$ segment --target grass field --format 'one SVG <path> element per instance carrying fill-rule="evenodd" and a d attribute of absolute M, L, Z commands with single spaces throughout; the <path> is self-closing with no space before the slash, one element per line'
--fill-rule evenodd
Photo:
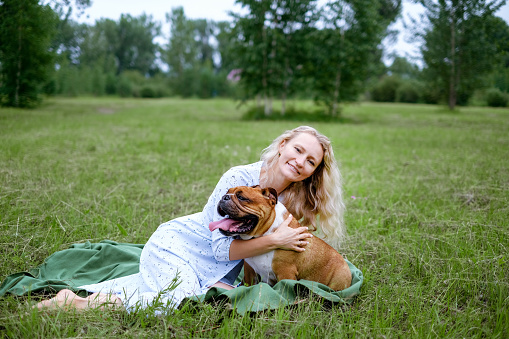
<path fill-rule="evenodd" d="M 509 333 L 509 109 L 464 108 L 452 113 L 436 106 L 391 104 L 361 104 L 346 107 L 342 123 L 308 123 L 330 137 L 344 177 L 347 208 L 348 239 L 341 252 L 364 272 L 365 279 L 361 294 L 351 306 L 326 308 L 314 299 L 291 308 L 242 317 L 221 307 L 205 303 L 194 309 L 183 309 L 168 317 L 110 311 L 100 312 L 39 314 L 29 310 L 36 299 L 5 297 L 0 300 L 0 337 L 50 338 L 65 337 L 198 337 L 245 338 L 275 337 L 308 338 L 394 337 L 507 338 Z M 222 173 L 232 166 L 257 161 L 262 149 L 284 130 L 298 126 L 299 122 L 242 120 L 234 102 L 226 100 L 134 100 L 82 98 L 50 100 L 36 110 L 0 109 L 0 281 L 10 274 L 37 266 L 49 255 L 74 243 L 109 239 L 121 242 L 144 243 L 160 223 L 201 209 Z"/>

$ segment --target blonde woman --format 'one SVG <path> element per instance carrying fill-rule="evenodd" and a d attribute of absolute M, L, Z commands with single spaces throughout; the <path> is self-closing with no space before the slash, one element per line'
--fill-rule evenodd
<path fill-rule="evenodd" d="M 174 308 L 186 297 L 203 294 L 212 286 L 230 289 L 242 267 L 242 259 L 265 253 L 277 249 L 304 251 L 308 238 L 313 236 L 308 230 L 312 230 L 337 250 L 346 233 L 343 221 L 344 205 L 342 197 L 341 177 L 329 139 L 311 127 L 302 126 L 281 134 L 262 154 L 261 161 L 248 165 L 233 167 L 222 176 L 202 212 L 178 218 L 160 225 L 145 245 L 140 258 L 140 273 L 81 287 L 91 293 L 87 298 L 83 298 L 66 289 L 59 292 L 56 297 L 38 303 L 37 308 L 74 307 L 80 309 L 111 306 L 123 307 L 128 311 L 151 305 L 156 298 L 164 306 L 159 312 Z M 274 234 L 249 240 L 234 239 L 223 235 L 217 230 L 210 232 L 208 224 L 221 218 L 217 211 L 217 203 L 230 187 L 255 185 L 277 189 L 280 200 L 287 208 L 304 226 L 296 229 L 288 227 L 291 215 Z M 177 288 L 165 290 L 174 283 L 176 276 L 179 282 Z"/>

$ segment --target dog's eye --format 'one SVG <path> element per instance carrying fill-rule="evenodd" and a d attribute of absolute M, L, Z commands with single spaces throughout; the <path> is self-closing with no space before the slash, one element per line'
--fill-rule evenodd
<path fill-rule="evenodd" d="M 236 196 L 238 200 L 243 201 L 249 201 L 249 199 L 245 197 L 238 193 L 237 192 Z"/>

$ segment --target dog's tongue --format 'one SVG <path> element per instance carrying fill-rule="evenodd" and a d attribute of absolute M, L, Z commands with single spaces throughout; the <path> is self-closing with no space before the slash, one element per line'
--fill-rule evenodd
<path fill-rule="evenodd" d="M 230 230 L 231 226 L 239 222 L 228 218 L 226 218 L 215 222 L 211 222 L 209 225 L 210 232 L 211 231 L 213 231 L 217 229 L 221 229 L 226 231 Z"/>

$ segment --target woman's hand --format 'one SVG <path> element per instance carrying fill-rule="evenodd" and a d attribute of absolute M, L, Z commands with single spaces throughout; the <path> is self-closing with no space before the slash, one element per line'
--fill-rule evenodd
<path fill-rule="evenodd" d="M 302 227 L 294 228 L 288 227 L 294 216 L 290 214 L 286 220 L 282 223 L 274 233 L 270 235 L 273 239 L 274 242 L 279 249 L 290 250 L 301 252 L 305 251 L 305 247 L 309 242 L 306 240 L 314 236 L 308 232 L 308 227 Z"/>

